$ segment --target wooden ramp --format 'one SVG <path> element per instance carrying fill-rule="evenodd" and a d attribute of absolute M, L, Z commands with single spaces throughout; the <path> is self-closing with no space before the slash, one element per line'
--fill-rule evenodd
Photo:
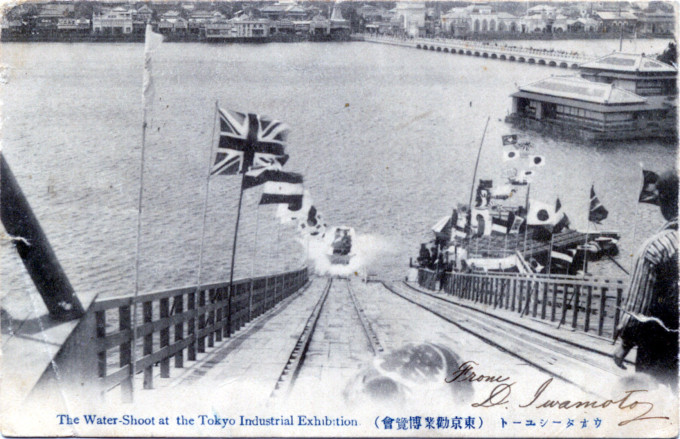
<path fill-rule="evenodd" d="M 0 386 L 0 413 L 21 404 L 26 398 L 78 324 L 79 320 L 64 322 L 57 321 L 51 318 L 41 297 L 33 285 L 28 274 L 23 274 L 25 289 L 4 292 L 0 304 L 2 335 L 2 386 Z M 93 302 L 97 294 L 93 292 L 80 292 L 78 296 L 84 308 L 88 309 Z M 11 246 L 3 246 L 2 257 L 5 264 L 9 258 L 14 258 L 18 261 L 19 257 Z M 17 262 L 16 266 L 21 267 L 21 262 Z"/>

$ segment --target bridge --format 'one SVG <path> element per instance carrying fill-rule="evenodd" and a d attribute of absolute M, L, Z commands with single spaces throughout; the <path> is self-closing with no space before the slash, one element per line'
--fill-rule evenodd
<path fill-rule="evenodd" d="M 524 47 L 509 45 L 503 42 L 487 42 L 471 41 L 437 38 L 417 38 L 413 39 L 365 34 L 360 34 L 353 36 L 356 40 L 382 44 L 394 45 L 449 54 L 463 55 L 497 60 L 531 64 L 554 67 L 577 69 L 581 64 L 595 59 L 576 52 L 557 51 L 553 49 L 533 49 Z"/>

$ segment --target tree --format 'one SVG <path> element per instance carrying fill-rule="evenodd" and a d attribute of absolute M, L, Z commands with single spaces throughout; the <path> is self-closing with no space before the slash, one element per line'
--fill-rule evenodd
<path fill-rule="evenodd" d="M 677 65 L 677 48 L 675 43 L 670 42 L 668 46 L 662 54 L 657 57 L 657 61 L 658 60 L 667 64 L 673 65 Z"/>
<path fill-rule="evenodd" d="M 93 14 L 94 6 L 93 2 L 89 1 L 79 1 L 74 4 L 74 14 L 76 18 L 86 18 L 91 19 Z"/>

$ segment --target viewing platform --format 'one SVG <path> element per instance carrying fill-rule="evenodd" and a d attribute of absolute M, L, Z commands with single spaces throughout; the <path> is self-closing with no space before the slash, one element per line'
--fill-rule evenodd
<path fill-rule="evenodd" d="M 532 64 L 569 69 L 577 69 L 582 64 L 595 59 L 576 52 L 567 53 L 563 51 L 544 49 L 531 49 L 508 45 L 502 42 L 488 43 L 437 38 L 432 39 L 420 38 L 411 39 L 383 36 L 377 36 L 366 34 L 355 34 L 352 39 L 381 44 L 388 44 L 438 52 L 471 56 L 490 59 Z"/>
<path fill-rule="evenodd" d="M 312 391 L 319 380 L 336 383 L 338 394 L 375 356 L 382 357 L 411 343 L 438 343 L 449 347 L 453 341 L 432 337 L 431 326 L 440 327 L 440 334 L 454 334 L 467 341 L 453 350 L 462 359 L 512 352 L 529 367 L 575 384 L 575 364 L 595 365 L 604 377 L 614 381 L 626 375 L 610 361 L 612 329 L 618 321 L 624 283 L 618 279 L 578 279 L 572 276 L 550 277 L 538 275 L 490 276 L 459 274 L 442 278 L 443 290 L 438 292 L 435 272 L 420 270 L 417 282 L 362 282 L 357 278 L 308 277 L 306 269 L 279 275 L 235 281 L 233 300 L 229 302 L 225 284 L 207 285 L 199 289 L 186 288 L 138 296 L 96 300 L 52 361 L 53 368 L 73 371 L 75 380 L 95 383 L 91 389 L 107 401 L 136 401 L 155 389 L 162 392 L 191 384 L 223 388 L 252 386 L 261 401 Z M 72 380 L 62 375 L 55 381 L 51 366 L 47 368 L 33 392 L 34 397 Z M 137 343 L 133 343 L 134 304 L 138 311 Z M 554 363 L 552 357 L 564 353 L 563 362 Z M 546 350 L 552 353 L 543 359 Z"/>

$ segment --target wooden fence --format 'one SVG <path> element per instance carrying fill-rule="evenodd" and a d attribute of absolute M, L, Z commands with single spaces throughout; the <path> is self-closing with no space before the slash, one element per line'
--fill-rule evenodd
<path fill-rule="evenodd" d="M 438 273 L 425 269 L 419 269 L 418 280 L 419 285 L 428 289 L 435 289 L 437 281 L 441 282 L 443 291 L 458 298 L 486 305 L 492 310 L 501 309 L 517 312 L 522 316 L 529 316 L 588 333 L 594 333 L 600 336 L 613 337 L 614 329 L 618 324 L 621 316 L 620 307 L 622 302 L 625 285 L 623 279 L 590 277 L 586 279 L 579 277 L 566 275 L 514 274 L 506 273 L 492 274 Z"/>
<path fill-rule="evenodd" d="M 153 388 L 154 365 L 159 364 L 161 378 L 170 378 L 171 362 L 175 368 L 182 368 L 185 361 L 195 361 L 198 353 L 231 335 L 249 321 L 262 314 L 299 289 L 308 282 L 308 273 L 305 269 L 276 275 L 234 281 L 231 302 L 229 298 L 229 283 L 209 284 L 200 288 L 190 287 L 148 294 L 97 300 L 87 313 L 94 313 L 96 333 L 94 340 L 97 359 L 83 358 L 82 368 L 94 367 L 102 393 L 120 385 L 123 400 L 131 400 L 133 380 L 132 366 L 134 360 L 136 374 L 143 371 L 143 385 L 145 389 Z M 136 334 L 141 341 L 133 353 L 133 311 L 137 307 Z"/>

